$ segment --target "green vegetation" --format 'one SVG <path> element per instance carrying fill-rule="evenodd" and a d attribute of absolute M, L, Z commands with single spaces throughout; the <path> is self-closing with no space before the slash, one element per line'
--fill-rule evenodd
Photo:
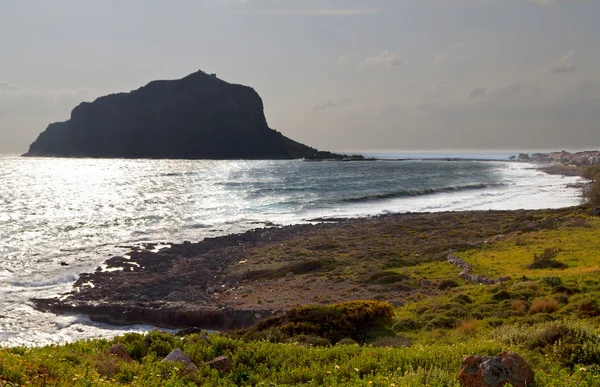
<path fill-rule="evenodd" d="M 409 228 L 397 228 L 396 239 L 391 231 L 380 234 L 381 244 L 375 239 L 354 242 L 354 250 L 339 236 L 328 244 L 297 238 L 290 244 L 279 243 L 270 250 L 263 248 L 261 252 L 274 255 L 279 251 L 292 255 L 309 250 L 305 246 L 321 246 L 316 251 L 328 260 L 326 265 L 286 266 L 284 270 L 266 266 L 258 278 L 275 278 L 283 283 L 282 273 L 318 270 L 323 277 L 355 277 L 361 286 L 397 287 L 400 282 L 412 286 L 402 299 L 405 305 L 394 308 L 386 302 L 360 301 L 295 308 L 280 316 L 268 319 L 247 330 L 220 334 L 195 334 L 183 337 L 157 332 L 145 335 L 129 334 L 110 340 L 87 340 L 65 345 L 36 348 L 6 348 L 0 350 L 0 385 L 69 386 L 434 386 L 459 387 L 457 376 L 462 357 L 469 354 L 494 355 L 506 350 L 518 352 L 534 367 L 538 386 L 600 386 L 600 245 L 596 242 L 600 231 L 600 219 L 585 215 L 585 211 L 573 210 L 554 218 L 543 212 L 527 214 L 518 226 L 507 223 L 502 236 L 477 244 L 458 244 L 459 238 L 466 238 L 466 228 L 478 226 L 464 219 L 465 229 L 444 230 L 442 235 L 421 231 L 415 235 L 432 250 L 419 261 L 416 245 L 400 244 L 404 237 L 415 232 Z M 459 269 L 442 260 L 440 254 L 450 243 L 461 248 L 455 254 L 473 266 L 473 273 L 492 278 L 511 276 L 510 280 L 499 285 L 483 285 L 466 282 L 458 277 Z M 348 259 L 360 261 L 366 252 L 375 259 L 377 269 L 362 273 L 352 272 L 349 266 L 335 275 L 331 262 L 340 265 Z M 173 348 L 181 348 L 199 368 L 195 373 L 187 372 L 181 364 L 159 362 Z M 227 374 L 209 367 L 208 362 L 221 354 L 231 357 L 234 369 Z M 110 345 L 122 343 L 133 361 L 125 361 L 109 353 Z"/>

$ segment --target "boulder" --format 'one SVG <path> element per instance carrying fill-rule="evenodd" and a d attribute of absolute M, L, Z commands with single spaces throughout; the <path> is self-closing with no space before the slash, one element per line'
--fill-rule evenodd
<path fill-rule="evenodd" d="M 512 352 L 504 352 L 497 356 L 477 356 L 471 355 L 463 358 L 459 378 L 464 387 L 499 387 L 510 384 L 514 387 L 529 387 L 533 385 L 534 381 L 534 374 L 532 368 L 520 355 Z"/>
<path fill-rule="evenodd" d="M 114 355 L 121 359 L 122 360 L 127 362 L 131 362 L 132 360 L 128 353 L 123 345 L 124 344 L 113 344 L 110 348 L 109 350 L 110 354 Z"/>
<path fill-rule="evenodd" d="M 226 356 L 220 356 L 207 363 L 207 365 L 214 369 L 218 370 L 224 373 L 227 373 L 233 370 L 233 364 L 230 358 Z"/>
<path fill-rule="evenodd" d="M 160 363 L 169 362 L 177 362 L 182 363 L 187 371 L 191 372 L 195 372 L 197 369 L 197 367 L 185 353 L 180 349 L 176 348 L 163 359 Z"/>

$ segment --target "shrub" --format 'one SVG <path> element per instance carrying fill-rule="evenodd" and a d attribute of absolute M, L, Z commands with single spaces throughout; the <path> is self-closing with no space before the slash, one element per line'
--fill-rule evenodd
<path fill-rule="evenodd" d="M 297 343 L 297 344 L 309 347 L 326 347 L 331 345 L 330 341 L 325 338 L 316 336 L 308 335 L 298 335 L 290 338 L 290 342 Z"/>
<path fill-rule="evenodd" d="M 599 310 L 597 300 L 591 299 L 586 298 L 581 300 L 577 304 L 577 309 L 579 317 L 595 317 L 599 315 Z"/>
<path fill-rule="evenodd" d="M 475 334 L 478 330 L 479 326 L 479 324 L 477 320 L 468 320 L 460 323 L 460 325 L 455 329 L 460 333 L 466 335 L 471 335 Z"/>
<path fill-rule="evenodd" d="M 337 346 L 352 345 L 359 345 L 356 341 L 350 338 L 345 338 L 336 343 Z"/>
<path fill-rule="evenodd" d="M 395 348 L 408 347 L 412 345 L 412 341 L 409 339 L 401 335 L 394 337 L 384 337 L 377 340 L 370 344 L 374 347 L 384 347 Z"/>
<path fill-rule="evenodd" d="M 442 279 L 438 285 L 438 289 L 442 290 L 446 290 L 446 289 L 458 287 L 459 285 L 456 281 L 452 280 L 444 279 L 443 281 Z"/>
<path fill-rule="evenodd" d="M 501 290 L 493 295 L 492 298 L 492 299 L 496 301 L 507 300 L 511 298 L 511 297 L 510 293 L 505 290 Z"/>
<path fill-rule="evenodd" d="M 441 329 L 451 329 L 456 327 L 459 321 L 458 319 L 453 317 L 444 315 L 440 315 L 433 318 L 427 323 L 426 328 L 429 330 L 440 328 Z"/>
<path fill-rule="evenodd" d="M 546 313 L 552 313 L 556 312 L 559 308 L 559 304 L 556 300 L 552 299 L 546 299 L 538 298 L 533 301 L 529 309 L 529 314 Z"/>
<path fill-rule="evenodd" d="M 552 287 L 556 287 L 562 285 L 562 281 L 560 277 L 553 276 L 549 276 L 547 277 L 543 277 L 541 280 L 542 283 L 548 286 Z"/>
<path fill-rule="evenodd" d="M 405 275 L 401 274 L 391 271 L 383 271 L 372 274 L 366 282 L 378 284 L 391 284 L 403 281 L 409 278 Z"/>
<path fill-rule="evenodd" d="M 595 207 L 600 206 L 600 179 L 597 174 L 594 182 L 586 189 L 584 190 L 583 195 L 584 199 L 586 200 L 588 204 Z"/>
<path fill-rule="evenodd" d="M 392 329 L 396 332 L 406 332 L 418 329 L 421 327 L 421 323 L 416 319 L 411 317 L 407 317 L 399 319 L 398 320 L 393 326 Z"/>
<path fill-rule="evenodd" d="M 513 300 L 510 305 L 510 309 L 518 315 L 524 315 L 527 309 L 527 307 L 524 301 L 520 300 Z"/>
<path fill-rule="evenodd" d="M 250 329 L 247 333 L 276 329 L 289 336 L 304 335 L 317 336 L 328 339 L 332 344 L 348 337 L 361 343 L 378 336 L 390 335 L 389 327 L 393 324 L 394 312 L 391 304 L 377 301 L 350 301 L 328 305 L 309 305 L 291 309 L 283 315 L 266 319 Z"/>
<path fill-rule="evenodd" d="M 597 181 L 600 174 L 600 165 L 593 165 L 586 167 L 582 173 L 582 177 L 589 180 Z"/>
<path fill-rule="evenodd" d="M 473 302 L 473 301 L 468 295 L 464 294 L 458 294 L 454 299 L 458 302 L 462 304 L 472 304 Z"/>
<path fill-rule="evenodd" d="M 563 268 L 567 266 L 565 264 L 556 260 L 559 251 L 558 248 L 546 248 L 541 255 L 534 254 L 533 263 L 527 267 L 533 269 L 550 268 Z"/>

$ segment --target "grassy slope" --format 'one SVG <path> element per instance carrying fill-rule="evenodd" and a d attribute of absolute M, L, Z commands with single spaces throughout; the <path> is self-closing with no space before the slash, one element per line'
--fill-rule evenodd
<path fill-rule="evenodd" d="M 146 337 L 133 334 L 111 340 L 94 340 L 41 348 L 9 348 L 0 350 L 0 381 L 26 385 L 86 386 L 109 385 L 157 386 L 315 385 L 390 386 L 458 386 L 457 375 L 462 355 L 471 354 L 496 354 L 503 350 L 513 350 L 523 355 L 534 367 L 539 386 L 600 386 L 600 344 L 599 333 L 600 251 L 597 238 L 600 233 L 600 219 L 587 217 L 579 213 L 556 226 L 538 230 L 513 232 L 492 242 L 459 253 L 460 257 L 472 264 L 475 273 L 493 277 L 509 275 L 514 279 L 500 286 L 470 284 L 458 279 L 458 270 L 445 262 L 433 261 L 388 269 L 406 276 L 410 285 L 416 280 L 453 280 L 447 290 L 416 292 L 409 296 L 405 306 L 397 308 L 394 329 L 400 339 L 391 342 L 392 347 L 380 348 L 384 341 L 363 345 L 306 346 L 297 342 L 311 342 L 310 338 L 288 338 L 266 331 L 263 341 L 253 341 L 221 335 L 193 335 L 181 338 L 155 332 Z M 535 253 L 540 253 L 546 248 L 559 248 L 558 260 L 569 265 L 564 269 L 527 269 Z M 181 347 L 199 367 L 197 374 L 187 374 L 176 364 L 160 364 L 160 359 L 175 347 Z M 203 363 L 223 354 L 231 356 L 235 370 L 229 374 L 222 374 L 207 367 Z M 128 364 L 106 353 L 113 342 L 123 342 L 135 361 Z M 377 244 L 370 240 L 370 254 L 376 254 Z M 410 346 L 397 346 L 412 341 Z"/>

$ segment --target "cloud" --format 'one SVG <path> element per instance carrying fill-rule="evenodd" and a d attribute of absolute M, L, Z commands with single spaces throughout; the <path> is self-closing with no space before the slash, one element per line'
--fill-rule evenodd
<path fill-rule="evenodd" d="M 539 5 L 545 6 L 562 4 L 573 3 L 588 3 L 591 1 L 587 0 L 530 0 L 533 2 Z"/>
<path fill-rule="evenodd" d="M 330 98 L 320 101 L 313 107 L 313 111 L 319 111 L 348 105 L 354 102 L 353 98 L 349 97 L 344 97 L 340 98 Z"/>
<path fill-rule="evenodd" d="M 349 53 L 344 53 L 339 56 L 333 63 L 339 65 L 344 65 L 350 62 L 351 61 L 354 55 L 352 52 L 347 52 Z"/>
<path fill-rule="evenodd" d="M 564 56 L 551 64 L 547 72 L 554 74 L 572 73 L 576 71 L 579 65 L 579 60 L 573 52 L 570 52 Z"/>
<path fill-rule="evenodd" d="M 454 44 L 453 44 L 448 47 L 441 52 L 437 54 L 434 58 L 429 64 L 431 66 L 436 66 L 450 59 L 455 58 L 466 58 L 466 55 L 464 54 L 464 50 L 466 46 L 466 42 L 459 42 Z"/>
<path fill-rule="evenodd" d="M 361 8 L 357 9 L 268 9 L 255 12 L 262 15 L 283 16 L 295 15 L 300 16 L 350 16 L 367 15 L 378 14 L 384 11 L 380 8 Z"/>
<path fill-rule="evenodd" d="M 488 90 L 484 87 L 478 87 L 472 89 L 469 94 L 469 98 L 476 98 L 481 97 L 486 95 L 487 91 Z"/>
<path fill-rule="evenodd" d="M 82 101 L 86 101 L 92 99 L 98 93 L 88 89 L 71 89 L 55 90 L 34 86 L 22 86 L 6 81 L 0 80 L 0 117 L 31 117 L 49 115 L 53 115 L 59 112 L 67 112 Z"/>
<path fill-rule="evenodd" d="M 390 68 L 406 64 L 405 60 L 404 60 L 397 54 L 387 51 L 385 51 L 378 55 L 366 58 L 358 67 L 362 69 L 367 68 L 374 68 L 378 67 L 383 68 Z"/>

